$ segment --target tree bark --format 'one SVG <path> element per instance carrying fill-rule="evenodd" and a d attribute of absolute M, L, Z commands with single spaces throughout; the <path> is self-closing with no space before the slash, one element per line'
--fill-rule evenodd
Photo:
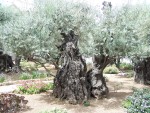
<path fill-rule="evenodd" d="M 79 52 L 78 45 L 77 47 L 78 40 L 78 36 L 73 33 L 75 32 L 71 31 L 68 34 L 62 33 L 61 34 L 63 38 L 63 42 L 58 48 L 61 53 L 61 57 L 63 62 L 62 68 L 60 68 L 57 72 L 56 76 L 54 80 L 54 86 L 53 95 L 58 98 L 62 99 L 66 99 L 72 104 L 76 104 L 81 103 L 87 100 L 88 96 L 87 86 L 86 73 L 86 64 Z"/>
<path fill-rule="evenodd" d="M 16 55 L 15 62 L 15 72 L 21 72 L 22 70 L 20 65 L 21 59 L 21 57 L 17 57 Z"/>
<path fill-rule="evenodd" d="M 135 75 L 135 79 L 134 77 L 135 82 L 140 83 L 146 84 L 150 84 L 150 57 L 149 57 L 147 58 L 146 58 L 143 60 L 136 63 L 134 67 Z"/>
<path fill-rule="evenodd" d="M 108 87 L 107 87 L 105 79 L 103 75 L 103 71 L 108 64 L 111 63 L 111 59 L 107 56 L 102 55 L 100 56 L 94 56 L 93 61 L 94 64 L 93 69 L 89 70 L 87 73 L 87 79 L 89 84 L 88 88 L 88 92 L 90 92 L 90 95 L 97 98 L 97 99 L 101 98 L 106 97 L 109 91 Z"/>
<path fill-rule="evenodd" d="M 120 69 L 120 57 L 118 56 L 115 60 L 115 64 L 118 69 Z"/>
<path fill-rule="evenodd" d="M 14 65 L 12 59 L 13 58 L 9 55 L 7 54 L 1 54 L 0 57 L 0 71 L 5 72 L 3 71 L 7 71 L 8 72 L 10 68 L 11 70 Z"/>

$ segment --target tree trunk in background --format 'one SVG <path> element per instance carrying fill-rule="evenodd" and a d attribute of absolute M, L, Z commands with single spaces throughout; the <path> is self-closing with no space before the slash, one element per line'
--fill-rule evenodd
<path fill-rule="evenodd" d="M 88 88 L 88 92 L 90 92 L 90 96 L 91 95 L 99 99 L 99 98 L 106 97 L 109 91 L 107 86 L 106 83 L 105 79 L 103 75 L 103 71 L 108 64 L 111 63 L 111 59 L 107 56 L 102 55 L 100 56 L 94 56 L 93 61 L 94 65 L 93 69 L 89 70 L 87 73 L 87 79 L 89 84 Z"/>
<path fill-rule="evenodd" d="M 12 69 L 14 65 L 12 59 L 12 57 L 10 55 L 6 54 L 1 54 L 0 57 L 0 72 L 3 72 L 1 71 L 5 72 L 9 72 L 10 70 L 11 69 Z"/>
<path fill-rule="evenodd" d="M 139 61 L 139 62 L 135 64 L 134 68 L 135 74 L 135 80 L 134 78 L 135 82 L 140 83 L 146 84 L 150 84 L 150 57 L 148 58 L 143 59 L 145 60 Z"/>
<path fill-rule="evenodd" d="M 61 58 L 63 62 L 62 68 L 58 70 L 56 76 L 54 80 L 54 87 L 53 94 L 56 98 L 65 99 L 66 99 L 70 102 L 68 103 L 74 104 L 81 103 L 87 100 L 88 96 L 87 88 L 86 71 L 86 64 L 79 52 L 79 50 L 77 46 L 78 40 L 78 36 L 73 33 L 75 32 L 71 31 L 68 34 L 62 33 L 61 34 L 63 38 L 63 43 L 57 48 L 60 50 L 61 54 Z"/>
<path fill-rule="evenodd" d="M 17 57 L 16 55 L 15 62 L 15 71 L 18 72 L 22 71 L 20 64 L 21 60 L 21 57 Z"/>
<path fill-rule="evenodd" d="M 120 57 L 118 56 L 115 60 L 115 64 L 118 69 L 120 69 Z"/>

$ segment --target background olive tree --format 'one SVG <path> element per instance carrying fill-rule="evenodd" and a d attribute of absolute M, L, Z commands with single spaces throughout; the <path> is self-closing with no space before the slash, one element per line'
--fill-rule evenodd
<path fill-rule="evenodd" d="M 82 2 L 78 3 L 69 2 L 65 1 L 53 0 L 45 0 L 41 2 L 40 0 L 36 0 L 34 4 L 34 8 L 27 11 L 23 11 L 16 9 L 12 11 L 7 8 L 7 10 L 1 20 L 10 20 L 1 25 L 1 35 L 3 35 L 1 41 L 6 51 L 11 51 L 15 54 L 18 59 L 22 58 L 42 63 L 48 62 L 54 64 L 58 68 L 59 53 L 58 53 L 56 45 L 60 44 L 62 40 L 61 39 L 60 32 L 64 32 L 66 33 L 70 30 L 74 30 L 76 34 L 80 37 L 79 42 L 79 46 L 81 53 L 85 56 L 91 56 L 95 55 L 104 56 L 111 59 L 109 63 L 118 58 L 128 57 L 132 58 L 148 56 L 149 54 L 149 18 L 150 14 L 148 9 L 149 5 L 142 4 L 140 5 L 132 5 L 128 4 L 125 6 L 118 8 L 113 7 L 110 3 L 104 2 L 103 4 L 103 8 L 96 8 Z"/>

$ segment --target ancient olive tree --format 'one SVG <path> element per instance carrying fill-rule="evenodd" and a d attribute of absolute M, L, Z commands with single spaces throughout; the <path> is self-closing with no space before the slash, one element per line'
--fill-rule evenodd
<path fill-rule="evenodd" d="M 114 61 L 115 60 L 119 57 L 122 58 L 126 57 L 134 59 L 137 56 L 141 58 L 144 56 L 150 56 L 149 51 L 150 49 L 147 49 L 150 47 L 149 43 L 148 30 L 149 29 L 145 30 L 144 29 L 145 24 L 148 28 L 149 13 L 150 14 L 147 10 L 148 6 L 145 11 L 143 6 L 135 5 L 136 6 L 129 5 L 116 9 L 112 6 L 110 2 L 103 2 L 102 14 L 96 22 L 97 24 L 98 25 L 93 28 L 95 29 L 92 35 L 93 37 L 93 41 L 95 50 L 94 53 L 95 53 L 94 58 L 94 68 L 88 71 L 89 80 L 91 84 L 95 84 L 91 87 L 92 92 L 99 92 L 98 95 L 107 94 L 108 90 L 106 83 L 103 76 L 103 71 L 107 65 Z M 145 69 L 147 69 L 149 65 L 148 62 Z M 148 76 L 149 71 L 146 71 L 147 74 L 144 76 Z M 143 17 L 143 13 L 147 15 Z M 146 31 L 148 33 L 143 33 L 143 31 Z"/>
<path fill-rule="evenodd" d="M 8 23 L 5 27 L 5 43 L 9 49 L 10 50 L 14 53 L 16 57 L 15 59 L 15 63 L 16 67 L 20 70 L 21 69 L 20 65 L 21 57 L 28 58 L 28 57 L 31 58 L 32 56 L 32 52 L 35 51 L 38 46 L 38 44 L 36 44 L 40 41 L 36 40 L 36 36 L 34 35 L 37 35 L 32 33 L 34 32 L 33 29 L 34 25 L 37 26 L 34 24 L 32 22 L 34 20 L 29 16 L 24 14 L 24 16 L 17 17 L 19 18 L 14 20 L 13 20 Z M 32 23 L 32 28 L 31 26 L 31 23 Z M 29 17 L 28 18 L 28 19 L 25 18 Z"/>
<path fill-rule="evenodd" d="M 17 18 L 9 22 L 5 27 L 5 43 L 10 50 L 16 55 L 16 67 L 21 68 L 20 66 L 20 62 L 22 58 L 28 61 L 32 61 L 38 63 L 40 63 L 43 67 L 45 62 L 53 64 L 55 63 L 55 59 L 57 55 L 57 49 L 54 42 L 54 38 L 49 36 L 49 30 L 51 26 L 51 22 L 49 18 L 44 9 L 40 9 L 36 8 L 33 10 L 25 12 L 22 14 Z"/>
<path fill-rule="evenodd" d="M 0 73 L 6 71 L 7 70 L 8 72 L 10 68 L 11 70 L 14 65 L 13 60 L 12 62 L 12 57 L 11 56 L 7 54 L 3 54 L 2 50 L 1 52 L 0 50 Z"/>
<path fill-rule="evenodd" d="M 150 42 L 149 31 L 150 23 L 149 25 L 150 19 L 149 21 L 150 16 L 149 5 L 143 4 L 145 5 L 138 6 L 138 13 L 139 11 L 138 16 L 139 14 L 138 23 L 136 25 L 136 31 L 135 29 L 136 35 L 137 36 L 140 43 L 137 47 L 137 48 L 134 53 L 133 56 L 134 56 L 133 59 L 135 66 L 134 65 L 135 77 L 135 82 L 147 84 L 150 84 L 150 69 L 149 71 L 150 65 L 150 48 L 149 50 L 150 46 Z M 136 11 L 134 12 L 137 12 L 137 8 Z"/>
<path fill-rule="evenodd" d="M 127 56 L 130 57 L 135 55 L 137 46 L 139 50 L 142 46 L 139 45 L 142 40 L 138 37 L 135 31 L 136 29 L 136 24 L 137 22 L 140 17 L 136 12 L 135 14 L 135 9 L 130 6 L 126 6 L 119 9 L 116 9 L 112 8 L 112 6 L 110 2 L 103 2 L 103 4 L 102 13 L 98 12 L 94 15 L 92 15 L 93 20 L 85 18 L 85 22 L 87 19 L 87 23 L 82 25 L 82 24 L 77 27 L 78 26 L 72 26 L 74 21 L 75 22 L 77 21 L 71 18 L 72 17 L 71 13 L 67 13 L 67 11 L 62 10 L 58 10 L 59 13 L 56 12 L 54 20 L 54 25 L 55 23 L 58 27 L 60 31 L 65 31 L 69 30 L 68 28 L 72 29 L 79 37 L 79 48 L 83 49 L 82 48 L 82 43 L 85 43 L 89 41 L 92 46 L 92 51 L 94 56 L 93 59 L 94 67 L 88 71 L 85 77 L 86 93 L 82 94 L 82 96 L 80 97 L 84 97 L 86 98 L 78 98 L 78 95 L 82 93 L 76 93 L 76 87 L 70 87 L 74 89 L 69 89 L 68 84 L 70 84 L 69 79 L 66 81 L 67 77 L 71 77 L 73 74 L 69 72 L 70 68 L 66 68 L 64 64 L 61 69 L 58 72 L 54 82 L 56 86 L 54 90 L 54 95 L 62 99 L 66 99 L 70 100 L 71 103 L 77 103 L 92 96 L 99 98 L 100 98 L 107 95 L 109 91 L 104 77 L 103 75 L 103 71 L 107 65 L 108 65 L 114 61 L 119 55 L 119 57 L 123 57 Z M 63 43 L 65 39 L 65 37 L 63 41 L 62 40 L 62 45 L 64 44 L 65 49 L 63 49 L 60 53 L 61 58 L 65 59 L 66 65 L 68 60 L 66 60 L 63 53 L 67 47 L 67 43 Z M 77 81 L 75 81 L 75 78 L 70 79 L 74 82 L 70 82 L 76 84 L 81 80 L 76 77 Z M 84 29 L 83 36 L 80 31 L 82 31 L 82 29 Z M 70 33 L 66 34 L 62 37 L 70 35 Z M 87 41 L 85 42 L 84 37 L 85 35 Z M 65 76 L 64 78 L 60 78 L 62 77 L 59 75 Z M 82 10 L 80 14 L 82 14 L 84 10 Z M 71 98 L 70 94 L 74 95 Z M 75 91 L 71 93 L 71 90 Z M 79 88 L 81 87 L 79 83 Z M 138 17 L 138 19 L 134 18 Z M 60 96 L 57 94 L 61 94 Z M 94 9 L 89 9 L 92 10 Z M 68 10 L 71 11 L 73 10 Z M 70 17 L 69 19 L 67 18 Z M 63 18 L 62 20 L 60 19 Z M 59 45 L 58 48 L 60 47 Z M 79 32 L 78 31 L 79 28 Z"/>
<path fill-rule="evenodd" d="M 0 4 L 0 73 L 3 71 L 5 71 L 9 69 L 10 67 L 12 70 L 13 65 L 14 65 L 12 61 L 12 57 L 10 55 L 2 53 L 4 52 L 2 51 L 4 51 L 6 46 L 5 45 L 4 40 L 5 40 L 4 36 L 5 26 L 7 23 L 8 22 L 12 20 L 14 15 L 13 14 L 8 8 L 9 7 L 5 7 Z"/>
<path fill-rule="evenodd" d="M 90 96 L 91 98 L 91 84 L 87 81 L 87 77 L 86 73 L 87 69 L 86 68 L 86 64 L 82 57 L 81 53 L 79 52 L 79 48 L 80 49 L 88 54 L 92 51 L 88 51 L 92 46 L 89 40 L 87 39 L 90 39 L 92 30 L 91 30 L 94 26 L 95 19 L 92 19 L 96 17 L 95 16 L 92 9 L 88 6 L 81 4 L 74 4 L 68 3 L 67 7 L 59 7 L 59 9 L 54 13 L 52 17 L 54 25 L 53 31 L 52 31 L 50 35 L 53 36 L 59 33 L 61 34 L 62 38 L 58 39 L 55 40 L 61 44 L 56 45 L 59 51 L 60 51 L 59 55 L 59 60 L 62 65 L 62 66 L 58 71 L 54 80 L 54 83 L 55 87 L 53 93 L 55 97 L 62 99 L 67 99 L 70 103 L 75 104 L 80 103 L 86 101 Z M 91 45 L 87 49 L 88 44 Z"/>
<path fill-rule="evenodd" d="M 19 67 L 20 57 L 24 57 L 26 59 L 41 63 L 42 65 L 47 62 L 59 65 L 57 73 L 54 82 L 55 87 L 53 92 L 54 96 L 63 99 L 67 99 L 70 103 L 74 104 L 79 103 L 85 101 L 92 96 L 99 98 L 107 95 L 109 91 L 104 77 L 103 72 L 106 66 L 113 62 L 116 58 L 140 56 L 149 54 L 149 32 L 148 28 L 150 23 L 148 18 L 150 13 L 145 11 L 141 14 L 141 8 L 137 6 L 132 6 L 128 5 L 117 9 L 113 7 L 110 2 L 103 2 L 103 9 L 96 9 L 85 4 L 81 3 L 72 3 L 64 1 L 54 0 L 43 0 L 42 4 L 37 0 L 33 10 L 21 13 L 20 16 L 11 21 L 5 26 L 4 35 L 4 40 L 5 46 L 15 53 L 18 58 L 18 65 Z M 87 72 L 85 62 L 81 55 L 87 56 L 88 55 L 93 55 L 93 68 Z M 146 12 L 146 17 L 142 15 Z M 146 24 L 146 30 L 143 29 Z"/>
<path fill-rule="evenodd" d="M 58 47 L 61 53 L 61 55 L 63 62 L 62 68 L 59 70 L 58 71 L 54 80 L 54 84 L 55 86 L 53 92 L 54 96 L 61 99 L 65 99 L 69 100 L 69 103 L 74 104 L 81 103 L 85 100 L 86 102 L 88 95 L 87 87 L 86 72 L 87 70 L 85 61 L 83 60 L 82 56 L 79 51 L 78 44 L 78 36 L 74 34 L 74 31 L 70 31 L 68 34 L 62 33 L 61 34 L 63 39 L 63 43 Z"/>
<path fill-rule="evenodd" d="M 87 72 L 87 79 L 91 86 L 91 94 L 92 96 L 100 98 L 107 95 L 109 91 L 107 86 L 106 83 L 105 79 L 103 75 L 103 71 L 107 65 L 111 64 L 118 56 L 126 56 L 127 54 L 127 50 L 128 52 L 133 48 L 130 48 L 134 45 L 129 42 L 132 35 L 132 33 L 128 35 L 125 35 L 131 32 L 127 29 L 131 27 L 122 22 L 123 21 L 121 20 L 126 21 L 126 17 L 122 14 L 123 9 L 118 10 L 116 9 L 112 9 L 112 6 L 110 2 L 103 2 L 102 14 L 101 15 L 99 10 L 98 18 L 96 22 L 97 25 L 94 28 L 92 36 L 93 38 L 93 43 L 95 50 L 93 51 L 94 53 L 93 61 L 94 65 L 92 69 Z M 121 25 L 124 24 L 124 26 Z M 123 31 L 124 29 L 124 33 Z"/>
<path fill-rule="evenodd" d="M 135 63 L 134 70 L 136 74 L 135 77 L 135 82 L 140 83 L 146 84 L 150 84 L 150 69 L 149 71 L 150 67 L 150 57 L 148 57 L 146 58 L 137 60 L 139 61 Z"/>

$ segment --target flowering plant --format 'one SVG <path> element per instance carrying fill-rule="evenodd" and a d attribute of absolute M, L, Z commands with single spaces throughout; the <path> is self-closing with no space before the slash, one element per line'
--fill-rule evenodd
<path fill-rule="evenodd" d="M 37 94 L 42 92 L 46 92 L 48 90 L 53 89 L 53 83 L 48 83 L 48 84 L 43 82 L 40 80 L 35 80 L 37 81 L 33 80 L 29 80 L 31 81 L 23 81 L 19 87 L 19 90 L 17 91 L 18 93 L 29 94 Z"/>

